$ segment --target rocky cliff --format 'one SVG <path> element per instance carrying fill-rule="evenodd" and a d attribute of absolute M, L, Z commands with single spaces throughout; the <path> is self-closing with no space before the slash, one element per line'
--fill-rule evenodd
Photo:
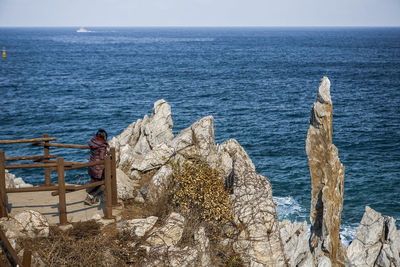
<path fill-rule="evenodd" d="M 137 200 L 154 202 L 167 187 L 170 179 L 171 169 L 166 163 L 171 159 L 188 158 L 203 158 L 212 166 L 222 171 L 221 180 L 229 176 L 232 178 L 231 191 L 232 208 L 236 225 L 241 225 L 237 238 L 228 241 L 246 264 L 254 266 L 286 266 L 283 245 L 281 241 L 278 218 L 276 212 L 276 204 L 273 200 L 271 186 L 267 178 L 257 173 L 254 165 L 248 155 L 236 140 L 232 139 L 217 146 L 214 139 L 214 121 L 212 116 L 208 116 L 199 120 L 189 127 L 183 130 L 174 138 L 172 131 L 171 107 L 163 100 L 159 100 L 154 105 L 152 115 L 137 121 L 129 126 L 119 135 L 110 141 L 110 145 L 116 147 L 118 173 L 132 180 L 138 195 Z M 150 171 L 154 171 L 152 178 L 147 182 L 142 180 L 143 174 Z M 124 197 L 128 195 L 122 189 L 119 194 Z"/>

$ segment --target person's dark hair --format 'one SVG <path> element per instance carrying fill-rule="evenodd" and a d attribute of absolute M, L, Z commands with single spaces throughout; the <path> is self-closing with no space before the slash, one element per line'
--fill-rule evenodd
<path fill-rule="evenodd" d="M 108 136 L 106 131 L 102 129 L 99 129 L 96 134 L 96 136 L 97 136 L 105 140 L 107 140 L 107 138 Z"/>

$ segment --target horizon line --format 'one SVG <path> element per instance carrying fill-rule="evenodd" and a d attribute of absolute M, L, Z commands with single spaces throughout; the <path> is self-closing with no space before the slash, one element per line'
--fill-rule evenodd
<path fill-rule="evenodd" d="M 400 25 L 267 25 L 263 26 L 253 25 L 241 26 L 243 25 L 233 25 L 219 26 L 215 25 L 211 26 L 185 26 L 179 25 L 175 26 L 171 25 L 166 26 L 164 25 L 160 26 L 160 25 L 135 26 L 131 26 L 121 25 L 117 26 L 103 25 L 104 26 L 98 25 L 93 26 L 87 25 L 81 26 L 71 25 L 54 26 L 44 25 L 37 25 L 33 26 L 27 25 L 0 25 L 0 28 L 77 28 L 81 27 L 100 28 L 396 28 L 400 27 Z"/>

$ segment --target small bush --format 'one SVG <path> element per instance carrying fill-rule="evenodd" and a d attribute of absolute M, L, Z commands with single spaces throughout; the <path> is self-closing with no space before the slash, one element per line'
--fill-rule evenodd
<path fill-rule="evenodd" d="M 179 161 L 172 163 L 172 179 L 167 194 L 172 203 L 178 207 L 180 212 L 187 215 L 192 214 L 202 221 L 208 222 L 217 225 L 232 221 L 231 205 L 228 191 L 224 190 L 224 185 L 220 177 L 221 172 L 212 168 L 203 160 L 190 161 L 186 160 L 181 165 Z"/>

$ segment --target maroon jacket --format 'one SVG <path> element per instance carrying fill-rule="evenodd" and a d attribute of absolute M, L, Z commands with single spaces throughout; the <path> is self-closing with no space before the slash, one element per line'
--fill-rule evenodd
<path fill-rule="evenodd" d="M 106 141 L 103 139 L 96 136 L 87 142 L 90 148 L 90 162 L 104 159 L 107 149 L 108 145 Z M 102 165 L 96 165 L 88 168 L 88 173 L 92 179 L 102 179 L 103 175 L 103 169 L 104 169 Z"/>

